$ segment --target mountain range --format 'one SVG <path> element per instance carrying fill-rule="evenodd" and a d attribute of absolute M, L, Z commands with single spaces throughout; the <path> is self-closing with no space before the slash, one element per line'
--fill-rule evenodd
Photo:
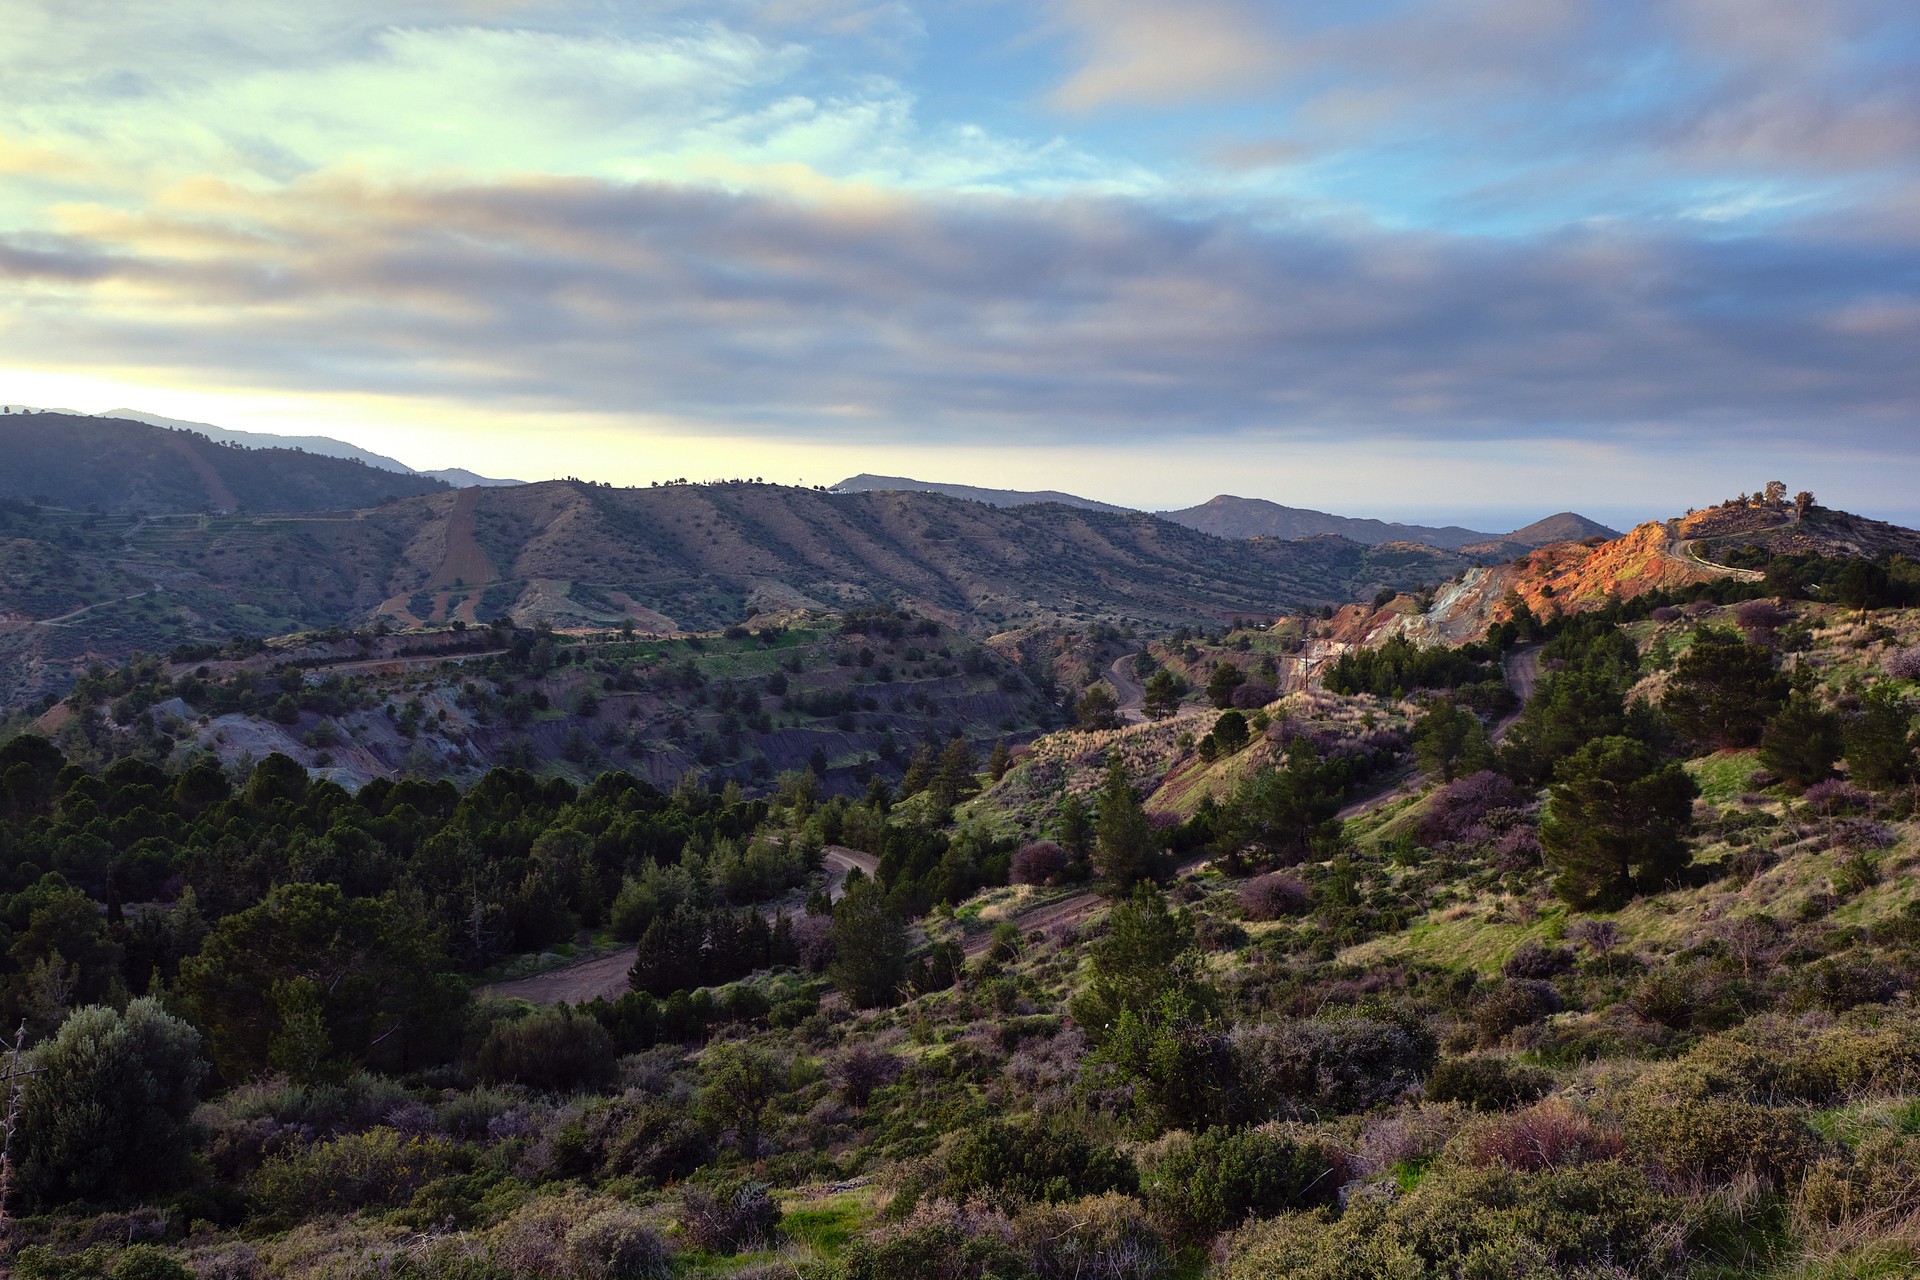
<path fill-rule="evenodd" d="M 356 460 L 376 469 L 407 475 L 420 475 L 440 480 L 455 488 L 482 486 L 504 486 L 524 483 L 518 480 L 488 478 L 459 467 L 420 471 L 391 458 L 330 437 L 314 436 L 284 436 L 224 428 L 209 424 L 171 418 L 135 409 L 122 408 L 95 415 L 103 418 L 132 421 L 165 428 L 198 433 L 217 443 L 236 445 L 253 449 L 291 449 L 321 456 Z"/>
<path fill-rule="evenodd" d="M 1221 495 L 1195 507 L 1155 512 L 1162 519 L 1223 538 L 1268 538 L 1293 539 L 1331 535 L 1370 545 L 1404 541 L 1487 556 L 1508 556 L 1549 543 L 1595 537 L 1618 538 L 1619 532 L 1571 512 L 1561 512 L 1504 535 L 1454 526 L 1428 526 L 1340 516 L 1315 510 L 1289 507 L 1263 499 Z M 861 473 L 832 487 L 834 492 L 913 491 L 935 493 L 997 507 L 1051 503 L 1085 510 L 1122 511 L 1129 509 L 1057 491 L 1004 490 Z"/>

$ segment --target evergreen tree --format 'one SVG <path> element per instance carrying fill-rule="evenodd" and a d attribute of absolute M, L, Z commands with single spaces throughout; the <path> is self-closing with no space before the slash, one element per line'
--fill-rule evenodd
<path fill-rule="evenodd" d="M 1144 709 L 1151 718 L 1164 719 L 1176 710 L 1181 699 L 1186 692 L 1184 682 L 1172 671 L 1163 667 L 1153 673 L 1144 687 Z"/>
<path fill-rule="evenodd" d="M 1104 683 L 1097 682 L 1087 687 L 1074 708 L 1079 727 L 1088 730 L 1105 730 L 1119 727 L 1118 704 L 1114 696 Z"/>
<path fill-rule="evenodd" d="M 1011 766 L 1011 756 L 1004 740 L 996 740 L 994 747 L 988 762 L 988 774 L 992 781 L 997 783 L 1003 779 Z"/>
<path fill-rule="evenodd" d="M 1575 906 L 1616 905 L 1638 891 L 1670 883 L 1691 861 L 1686 837 L 1691 827 L 1691 808 L 1698 787 L 1678 764 L 1662 763 L 1647 745 L 1630 738 L 1615 736 L 1596 740 L 1558 764 L 1547 813 L 1541 825 L 1541 842 L 1558 877 L 1555 891 Z"/>
<path fill-rule="evenodd" d="M 1151 874 L 1153 857 L 1158 851 L 1158 841 L 1151 825 L 1127 779 L 1122 761 L 1116 751 L 1109 763 L 1106 778 L 1100 793 L 1094 860 L 1095 869 L 1119 892 L 1124 893 Z"/>
<path fill-rule="evenodd" d="M 1246 681 L 1246 675 L 1236 664 L 1222 660 L 1216 664 L 1208 681 L 1206 691 L 1209 699 L 1217 709 L 1225 709 L 1231 706 L 1233 691 Z"/>
<path fill-rule="evenodd" d="M 1794 692 L 1767 727 L 1761 739 L 1759 757 L 1764 766 L 1796 786 L 1804 788 L 1833 776 L 1835 763 L 1844 750 L 1843 727 L 1838 715 L 1804 692 Z"/>
<path fill-rule="evenodd" d="M 1786 700 L 1787 682 L 1774 668 L 1772 652 L 1764 646 L 1750 643 L 1731 631 L 1704 627 L 1696 630 L 1690 649 L 1678 659 L 1662 705 L 1669 722 L 1684 739 L 1719 748 L 1749 747 L 1758 743 L 1768 724 Z"/>
<path fill-rule="evenodd" d="M 1092 946 L 1090 982 L 1071 1001 L 1071 1012 L 1092 1044 L 1105 1045 L 1124 1012 L 1149 1010 L 1170 993 L 1185 1003 L 1205 1009 L 1217 1008 L 1219 995 L 1204 978 L 1204 962 L 1194 946 L 1194 924 L 1188 912 L 1170 910 L 1164 894 L 1149 882 L 1136 883 L 1129 897 L 1115 905 L 1108 918 L 1107 933 Z"/>
<path fill-rule="evenodd" d="M 1493 760 L 1492 746 L 1478 717 L 1445 697 L 1431 703 L 1415 726 L 1412 740 L 1423 769 L 1449 783 L 1460 777 L 1489 767 Z"/>
<path fill-rule="evenodd" d="M 892 1003 L 898 998 L 907 975 L 908 936 L 904 925 L 878 884 L 857 872 L 849 874 L 842 899 L 834 906 L 832 935 L 836 957 L 828 969 L 829 980 L 858 1007 L 869 1008 Z"/>
<path fill-rule="evenodd" d="M 1055 820 L 1055 839 L 1075 861 L 1088 858 L 1091 852 L 1094 838 L 1093 821 L 1085 802 L 1079 795 L 1070 793 L 1061 801 Z"/>
<path fill-rule="evenodd" d="M 1873 790 L 1887 790 L 1912 782 L 1916 775 L 1916 736 L 1914 732 L 1912 707 L 1889 685 L 1881 683 L 1868 692 L 1859 711 L 1851 720 L 1844 733 L 1845 754 L 1851 779 Z"/>

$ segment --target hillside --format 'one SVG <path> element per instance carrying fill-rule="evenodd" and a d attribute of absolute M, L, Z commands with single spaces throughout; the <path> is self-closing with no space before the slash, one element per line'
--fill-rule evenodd
<path fill-rule="evenodd" d="M 8 462 L 0 471 L 0 496 L 33 500 L 49 506 L 117 513 L 167 513 L 249 511 L 301 512 L 340 511 L 372 507 L 399 498 L 446 490 L 440 480 L 379 469 L 354 459 L 333 458 L 286 448 L 257 449 L 217 444 L 202 435 L 138 422 L 54 413 L 0 415 L 0 453 Z"/>
<path fill-rule="evenodd" d="M 976 632 L 1037 620 L 1134 619 L 1161 625 L 1266 613 L 1445 579 L 1465 562 L 1420 546 L 1369 547 L 1332 537 L 1291 543 L 1218 540 L 1141 513 L 1104 513 L 1048 505 L 997 509 L 934 494 L 891 492 L 841 495 L 761 484 L 683 485 L 621 490 L 574 481 L 517 487 L 442 491 L 347 514 L 192 516 L 135 520 L 20 507 L 5 516 L 12 553 L 33 570 L 0 581 L 0 702 L 10 705 L 62 689 L 93 656 L 113 660 L 193 641 L 380 622 L 405 627 L 512 617 L 523 623 L 612 628 L 627 620 L 645 632 L 700 631 L 740 622 L 751 611 L 832 610 L 878 601 L 899 601 Z"/>
<path fill-rule="evenodd" d="M 1455 526 L 1433 527 L 1338 516 L 1314 510 L 1289 507 L 1266 500 L 1220 495 L 1199 506 L 1161 513 L 1164 519 L 1220 537 L 1241 539 L 1258 537 L 1287 539 L 1333 535 L 1364 543 L 1409 542 L 1450 549 L 1492 540 L 1496 536 Z"/>
<path fill-rule="evenodd" d="M 330 437 L 314 436 L 286 436 L 224 428 L 210 424 L 177 419 L 133 409 L 118 409 L 95 415 L 102 418 L 127 420 L 203 435 L 216 443 L 259 449 L 295 450 L 314 455 L 357 460 L 377 469 L 399 474 L 437 479 L 455 488 L 524 484 L 521 480 L 489 478 L 459 467 L 419 471 L 391 458 Z"/>
<path fill-rule="evenodd" d="M 25 1280 L 109 1277 L 856 1280 L 1092 1276 L 1120 1280 L 1373 1280 L 1385 1276 L 1893 1279 L 1920 1269 L 1920 806 L 1920 570 L 1892 563 L 1887 605 L 1767 598 L 1766 584 L 1727 575 L 1459 651 L 1347 665 L 1345 690 L 1193 689 L 1141 723 L 1047 733 L 1011 756 L 940 740 L 968 699 L 1018 715 L 1026 678 L 957 632 L 894 612 L 674 641 L 447 632 L 410 659 L 369 637 L 367 667 L 347 670 L 353 639 L 90 678 L 56 733 L 0 742 L 1 1013 L 29 1036 L 15 1211 L 0 1261 Z M 1302 639 L 1304 616 L 1277 627 L 1175 633 L 1147 644 L 1131 675 L 1263 676 Z M 848 741 L 890 718 L 932 732 L 904 773 Z M 799 735 L 832 781 L 731 754 L 728 720 L 741 744 Z M 382 772 L 352 794 L 301 769 L 323 751 L 341 781 L 371 758 Z M 250 730 L 258 735 L 213 764 L 197 747 Z M 510 744 L 562 732 L 557 762 Z M 475 763 L 495 732 L 509 744 L 483 776 Z"/>
<path fill-rule="evenodd" d="M 1000 507 L 1049 503 L 1082 509 L 1111 512 L 1125 512 L 1131 509 L 1052 490 L 1038 491 L 1005 490 L 897 477 L 881 476 L 863 473 L 846 479 L 831 487 L 832 492 L 847 493 L 902 491 L 936 493 L 955 498 Z"/>
<path fill-rule="evenodd" d="M 1584 612 L 1647 594 L 1725 580 L 1760 582 L 1770 566 L 1781 591 L 1798 590 L 1804 574 L 1791 563 L 1802 558 L 1834 564 L 1855 559 L 1920 558 L 1920 531 L 1817 506 L 1796 518 L 1791 508 L 1741 502 L 1706 508 L 1666 522 L 1648 522 L 1609 540 L 1594 535 L 1517 552 L 1510 562 L 1469 568 L 1426 597 L 1407 596 L 1345 606 L 1336 613 L 1324 645 L 1309 648 L 1304 660 L 1311 664 L 1347 646 L 1377 644 L 1397 635 L 1425 644 L 1455 644 L 1484 637 L 1492 625 L 1511 618 L 1518 603 L 1537 617 Z"/>

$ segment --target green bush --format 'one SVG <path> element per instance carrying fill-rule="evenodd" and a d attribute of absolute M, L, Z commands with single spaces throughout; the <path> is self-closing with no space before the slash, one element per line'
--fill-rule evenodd
<path fill-rule="evenodd" d="M 1395 1101 L 1416 1086 L 1432 1066 L 1435 1053 L 1433 1038 L 1422 1027 L 1357 1016 L 1238 1025 L 1227 1039 L 1234 1088 L 1229 1110 L 1241 1121 L 1258 1124 L 1281 1114 L 1353 1114 Z"/>
<path fill-rule="evenodd" d="M 904 1222 L 881 1229 L 851 1244 L 843 1257 L 843 1280 L 1027 1280 L 1032 1275 L 1027 1259 L 1013 1241 L 1012 1223 L 993 1209 L 962 1208 L 944 1200 L 918 1206 Z"/>
<path fill-rule="evenodd" d="M 1626 1130 L 1630 1149 L 1675 1177 L 1723 1181 L 1748 1171 L 1785 1180 L 1794 1177 L 1816 1154 L 1817 1141 L 1799 1111 L 1724 1098 L 1643 1098 L 1628 1109 Z"/>
<path fill-rule="evenodd" d="M 1638 1172 L 1614 1162 L 1534 1174 L 1498 1168 L 1437 1170 L 1400 1198 L 1356 1197 L 1341 1217 L 1297 1214 L 1248 1226 L 1232 1237 L 1219 1280 L 1378 1280 L 1382 1277 L 1497 1277 L 1501 1280 L 1555 1280 L 1590 1269 L 1601 1274 L 1672 1274 L 1684 1252 L 1686 1233 L 1677 1223 L 1682 1207 L 1655 1192 Z"/>
<path fill-rule="evenodd" d="M 1190 1243 L 1235 1227 L 1250 1218 L 1269 1217 L 1285 1211 L 1335 1203 L 1341 1182 L 1339 1153 L 1315 1144 L 1302 1144 L 1262 1132 L 1212 1129 L 1193 1137 L 1176 1137 L 1142 1180 L 1145 1197 L 1154 1217 L 1174 1238 Z"/>
<path fill-rule="evenodd" d="M 303 1218 L 315 1212 L 345 1213 L 368 1207 L 398 1207 L 407 1204 L 421 1188 L 445 1172 L 453 1147 L 442 1139 L 404 1136 L 390 1128 L 383 1127 L 307 1147 L 268 1161 L 253 1177 L 250 1190 L 269 1212 Z"/>
<path fill-rule="evenodd" d="M 22 1090 L 16 1154 L 21 1185 L 37 1203 L 109 1198 L 175 1186 L 189 1153 L 187 1122 L 206 1068 L 199 1033 L 149 998 L 131 1002 L 124 1015 L 106 1006 L 90 1006 L 71 1013 L 55 1035 L 29 1054 L 31 1074 Z"/>
<path fill-rule="evenodd" d="M 689 1244 L 718 1253 L 730 1254 L 769 1246 L 775 1238 L 782 1210 L 765 1183 L 729 1179 L 711 1186 L 689 1184 L 682 1192 L 679 1220 L 682 1236 Z"/>
<path fill-rule="evenodd" d="M 1544 1072 L 1495 1055 L 1444 1059 L 1435 1066 L 1425 1085 L 1425 1098 L 1435 1102 L 1457 1102 L 1478 1111 L 1503 1111 L 1532 1102 L 1543 1096 L 1551 1086 L 1552 1078 Z"/>
<path fill-rule="evenodd" d="M 195 1274 L 169 1253 L 153 1245 L 140 1244 L 128 1247 L 110 1260 L 107 1250 L 99 1245 L 64 1257 L 45 1245 L 25 1247 L 14 1259 L 12 1275 L 18 1280 L 195 1280 Z"/>
<path fill-rule="evenodd" d="M 1172 1257 L 1166 1241 L 1134 1199 L 1114 1192 L 1103 1196 L 1058 1204 L 1039 1204 L 1026 1209 L 1013 1221 L 1015 1244 L 1026 1255 L 1027 1274 L 1040 1280 L 1156 1280 L 1172 1272 Z"/>
<path fill-rule="evenodd" d="M 518 1083 L 531 1088 L 555 1092 L 603 1088 L 614 1082 L 616 1055 L 611 1037 L 595 1019 L 564 1009 L 544 1009 L 519 1019 L 497 1023 L 490 1029 L 477 1054 L 476 1067 L 482 1079 L 492 1083 Z"/>
<path fill-rule="evenodd" d="M 1048 1120 L 990 1121 L 959 1132 L 948 1147 L 939 1192 L 957 1202 L 980 1196 L 1000 1204 L 1066 1200 L 1114 1191 L 1130 1192 L 1138 1181 L 1132 1163 L 1111 1148 L 1099 1145 L 1068 1124 Z"/>

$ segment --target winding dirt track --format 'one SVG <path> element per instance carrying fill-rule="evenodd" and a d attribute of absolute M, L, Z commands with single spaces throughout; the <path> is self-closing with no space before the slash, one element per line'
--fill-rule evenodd
<path fill-rule="evenodd" d="M 616 999 L 629 989 L 628 976 L 636 955 L 631 946 L 609 955 L 586 960 L 538 975 L 483 986 L 475 994 L 521 999 L 537 1004 L 580 1003 L 597 998 Z M 869 854 L 839 846 L 828 846 L 824 858 L 829 898 L 839 897 L 850 869 L 857 867 L 869 876 L 877 872 L 878 860 Z"/>
<path fill-rule="evenodd" d="M 1125 724 L 1143 724 L 1147 719 L 1144 709 L 1144 687 L 1133 675 L 1132 666 L 1137 654 L 1127 654 L 1115 660 L 1108 669 L 1108 680 L 1115 688 L 1118 698 L 1117 714 Z"/>
<path fill-rule="evenodd" d="M 1698 540 L 1682 538 L 1677 534 L 1677 521 L 1668 521 L 1665 527 L 1666 541 L 1660 552 L 1666 558 L 1696 571 L 1705 570 L 1732 577 L 1738 581 L 1753 582 L 1763 581 L 1766 575 L 1759 570 L 1739 569 L 1709 561 L 1699 555 Z M 1793 525 L 1796 521 L 1790 517 L 1749 532 L 1764 532 Z"/>

